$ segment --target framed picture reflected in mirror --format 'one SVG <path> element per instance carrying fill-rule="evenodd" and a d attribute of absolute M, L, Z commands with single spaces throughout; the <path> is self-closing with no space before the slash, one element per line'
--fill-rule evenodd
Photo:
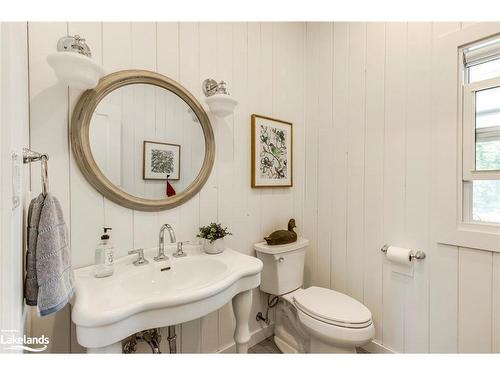
<path fill-rule="evenodd" d="M 168 180 L 180 180 L 180 165 L 181 145 L 150 141 L 143 141 L 143 180 L 166 180 L 168 175 Z"/>

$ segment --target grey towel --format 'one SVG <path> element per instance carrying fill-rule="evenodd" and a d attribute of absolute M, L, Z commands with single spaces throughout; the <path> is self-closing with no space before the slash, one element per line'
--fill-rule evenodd
<path fill-rule="evenodd" d="M 26 265 L 26 272 L 24 290 L 24 295 L 26 300 L 26 304 L 32 306 L 36 306 L 38 297 L 38 287 L 36 267 L 36 249 L 38 233 L 38 226 L 42 207 L 45 197 L 41 194 L 32 200 L 29 207 L 27 221 L 28 225 L 27 242 Z"/>
<path fill-rule="evenodd" d="M 45 198 L 42 205 L 38 224 L 38 228 L 36 240 L 36 276 L 38 287 L 38 294 L 37 303 L 40 315 L 45 316 L 56 312 L 63 308 L 69 301 L 72 297 L 74 292 L 74 278 L 70 258 L 68 243 L 67 228 L 64 219 L 61 206 L 58 200 L 49 193 Z M 32 217 L 36 213 L 37 201 L 33 205 Z"/>

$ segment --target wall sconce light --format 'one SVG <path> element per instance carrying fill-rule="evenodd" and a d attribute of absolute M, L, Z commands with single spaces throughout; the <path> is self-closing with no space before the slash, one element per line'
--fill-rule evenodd
<path fill-rule="evenodd" d="M 206 97 L 205 101 L 208 105 L 211 112 L 215 115 L 219 117 L 225 117 L 233 113 L 234 109 L 238 103 L 234 98 L 232 98 L 227 90 L 226 84 L 223 80 L 218 83 L 212 79 L 205 79 L 202 84 L 203 91 Z"/>
<path fill-rule="evenodd" d="M 95 87 L 104 73 L 102 67 L 93 60 L 92 61 L 90 48 L 80 36 L 76 35 L 74 36 L 65 36 L 59 39 L 57 46 L 57 52 L 48 55 L 47 61 L 54 70 L 59 81 L 70 87 L 80 89 L 89 89 Z"/>

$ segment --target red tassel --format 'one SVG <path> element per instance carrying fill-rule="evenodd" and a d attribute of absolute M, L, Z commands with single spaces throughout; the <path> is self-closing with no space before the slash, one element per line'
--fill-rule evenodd
<path fill-rule="evenodd" d="M 168 175 L 167 178 L 166 183 L 167 181 L 166 188 L 166 194 L 168 197 L 177 195 L 176 194 L 176 192 L 172 185 L 168 182 Z"/>

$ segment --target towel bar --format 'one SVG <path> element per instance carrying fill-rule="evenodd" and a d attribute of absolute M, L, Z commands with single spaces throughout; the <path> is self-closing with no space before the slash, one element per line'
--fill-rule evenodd
<path fill-rule="evenodd" d="M 40 153 L 27 148 L 23 148 L 23 160 L 24 164 L 29 163 L 36 161 L 41 161 L 41 172 L 42 188 L 42 192 L 44 196 L 48 193 L 49 189 L 48 168 L 48 158 L 49 160 L 48 154 L 44 153 Z"/>

